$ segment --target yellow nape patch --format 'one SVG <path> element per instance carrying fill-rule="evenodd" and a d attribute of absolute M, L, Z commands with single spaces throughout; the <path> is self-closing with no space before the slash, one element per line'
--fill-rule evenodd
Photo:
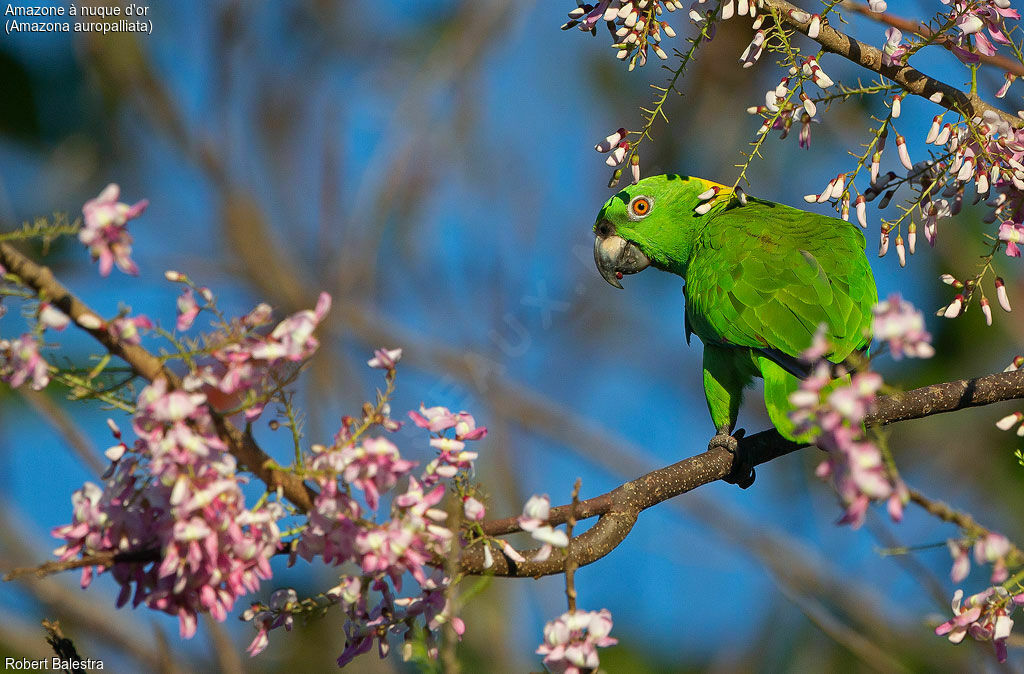
<path fill-rule="evenodd" d="M 709 180 L 697 177 L 693 177 L 693 179 L 703 185 L 705 189 L 709 189 L 713 187 L 719 188 L 719 196 L 726 193 L 731 194 L 733 190 L 731 187 Z"/>

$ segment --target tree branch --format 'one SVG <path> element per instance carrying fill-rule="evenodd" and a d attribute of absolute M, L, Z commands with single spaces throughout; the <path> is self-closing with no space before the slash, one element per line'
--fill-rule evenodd
<path fill-rule="evenodd" d="M 884 65 L 882 50 L 859 41 L 834 28 L 823 18 L 818 36 L 813 39 L 825 49 L 892 80 L 908 92 L 928 99 L 967 118 L 978 116 L 987 111 L 994 113 L 1015 128 L 1024 127 L 1024 120 L 989 104 L 975 94 L 968 94 L 957 88 L 925 74 L 908 65 Z M 797 21 L 790 13 L 811 14 L 785 0 L 764 0 L 765 9 L 775 9 L 785 23 L 806 35 L 811 21 Z"/>
<path fill-rule="evenodd" d="M 31 288 L 71 318 L 76 324 L 103 345 L 109 353 L 124 360 L 141 376 L 150 382 L 163 376 L 173 388 L 180 388 L 180 378 L 166 367 L 161 360 L 139 345 L 126 343 L 115 337 L 98 314 L 76 297 L 56 279 L 49 268 L 35 263 L 8 243 L 0 242 L 0 265 L 17 276 L 23 284 Z M 221 439 L 225 441 L 231 454 L 247 469 L 257 476 L 271 489 L 281 488 L 286 498 L 303 511 L 312 510 L 315 493 L 296 475 L 273 468 L 274 462 L 255 442 L 249 435 L 242 432 L 227 419 L 211 408 L 210 413 Z"/>
<path fill-rule="evenodd" d="M 628 535 L 640 512 L 654 505 L 730 475 L 735 456 L 723 448 L 716 447 L 698 455 L 654 471 L 628 482 L 605 494 L 570 505 L 559 506 L 551 509 L 548 523 L 555 525 L 566 523 L 573 512 L 577 521 L 597 516 L 599 520 L 593 527 L 573 540 L 570 552 L 578 566 L 585 566 L 608 554 Z M 867 419 L 867 425 L 878 426 L 1024 397 L 1024 370 L 994 374 L 978 378 L 936 384 L 879 398 Z M 493 566 L 485 569 L 482 546 L 473 546 L 464 551 L 461 562 L 462 571 L 468 574 L 519 577 L 535 577 L 561 573 L 566 566 L 563 558 L 552 558 L 544 562 L 517 563 L 505 556 L 495 557 Z M 773 428 L 739 439 L 739 452 L 746 453 L 756 466 L 778 458 L 808 445 L 786 440 Z M 522 531 L 516 517 L 483 522 L 484 533 L 494 536 Z M 528 560 L 537 553 L 536 549 L 522 552 Z"/>

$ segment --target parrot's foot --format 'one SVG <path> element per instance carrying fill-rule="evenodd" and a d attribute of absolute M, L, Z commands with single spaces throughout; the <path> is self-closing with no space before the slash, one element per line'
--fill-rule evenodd
<path fill-rule="evenodd" d="M 740 451 L 738 440 L 744 436 L 744 430 L 739 428 L 734 435 L 730 435 L 723 429 L 710 440 L 708 450 L 715 448 L 724 448 L 735 456 L 731 473 L 723 479 L 728 483 L 735 484 L 744 490 L 754 483 L 756 477 L 752 460 L 748 453 Z"/>

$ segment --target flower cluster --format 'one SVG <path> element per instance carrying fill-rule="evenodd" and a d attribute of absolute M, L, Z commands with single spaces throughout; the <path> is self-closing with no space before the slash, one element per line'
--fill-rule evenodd
<path fill-rule="evenodd" d="M 835 84 L 821 68 L 815 57 L 809 56 L 802 61 L 799 68 L 791 67 L 787 75 L 781 79 L 778 85 L 766 91 L 764 104 L 747 108 L 747 113 L 761 115 L 766 118 L 756 133 L 762 135 L 772 130 L 780 130 L 780 140 L 788 137 L 790 130 L 795 122 L 799 121 L 800 125 L 798 144 L 802 149 L 810 149 L 811 124 L 819 121 L 816 116 L 818 111 L 815 99 L 804 88 L 804 83 L 810 81 L 823 90 Z M 760 55 L 765 40 L 758 29 L 753 40 L 741 57 L 741 61 L 745 67 L 752 64 Z M 806 198 L 811 201 L 816 201 L 820 198 L 822 202 L 828 200 L 828 196 L 814 195 L 814 199 Z M 791 101 L 794 89 L 799 89 L 798 102 Z M 837 193 L 843 192 L 841 187 Z"/>
<path fill-rule="evenodd" d="M 612 646 L 618 643 L 617 639 L 609 636 L 613 625 L 611 613 L 606 608 L 599 611 L 571 611 L 546 624 L 544 628 L 544 640 L 535 653 L 545 656 L 543 661 L 548 670 L 554 674 L 580 674 L 597 671 L 600 663 L 597 648 Z"/>
<path fill-rule="evenodd" d="M 131 245 L 133 240 L 126 227 L 128 221 L 137 217 L 144 211 L 148 204 L 148 200 L 142 200 L 131 206 L 118 201 L 120 194 L 119 185 L 111 183 L 94 199 L 87 201 L 83 207 L 84 224 L 79 234 L 79 240 L 88 247 L 93 258 L 99 260 L 101 276 L 108 276 L 115 263 L 123 272 L 134 275 L 138 273 L 138 269 L 131 257 Z"/>
<path fill-rule="evenodd" d="M 424 472 L 424 484 L 428 486 L 436 484 L 440 478 L 452 478 L 460 471 L 471 471 L 473 462 L 478 456 L 476 452 L 466 449 L 466 443 L 481 439 L 486 436 L 486 428 L 478 428 L 472 415 L 465 412 L 451 413 L 447 408 L 441 407 L 426 408 L 421 406 L 419 412 L 410 411 L 409 416 L 417 426 L 428 430 L 435 435 L 429 441 L 430 445 L 438 451 L 438 456 L 428 463 Z M 448 437 L 445 432 L 453 429 L 453 437 Z"/>
<path fill-rule="evenodd" d="M 596 35 L 597 23 L 604 21 L 611 35 L 618 60 L 629 60 L 629 70 L 646 64 L 649 48 L 661 59 L 667 59 L 667 54 L 660 45 L 663 33 L 668 38 L 675 37 L 675 32 L 667 22 L 658 19 L 665 10 L 672 12 L 683 7 L 681 0 L 597 0 L 596 5 L 582 3 L 568 14 L 570 20 L 561 26 L 564 31 L 575 27 Z"/>
<path fill-rule="evenodd" d="M 73 522 L 53 529 L 54 536 L 65 541 L 55 552 L 61 560 L 107 552 L 119 555 L 111 566 L 97 565 L 101 573 L 108 570 L 122 589 L 116 605 L 143 604 L 178 617 L 182 637 L 191 637 L 196 631 L 197 615 L 206 612 L 222 622 L 238 597 L 257 590 L 261 581 L 272 577 L 269 558 L 277 552 L 280 535 L 277 522 L 285 513 L 280 504 L 271 501 L 249 510 L 245 505 L 235 461 L 218 437 L 203 394 L 170 389 L 165 379 L 157 379 L 140 393 L 132 427 L 138 438 L 130 449 L 121 439 L 121 431 L 110 421 L 117 443 L 106 454 L 113 462 L 103 487 L 87 483 L 73 495 Z M 82 587 L 90 585 L 95 567 L 83 568 Z"/>
<path fill-rule="evenodd" d="M 828 453 L 828 457 L 818 466 L 816 473 L 819 478 L 830 480 L 846 510 L 840 521 L 857 528 L 862 524 L 869 504 L 873 501 L 887 500 L 890 515 L 895 521 L 901 519 L 903 506 L 909 500 L 909 493 L 904 483 L 888 468 L 878 447 L 866 438 L 863 425 L 876 394 L 882 384 L 881 376 L 872 372 L 861 372 L 834 380 L 833 365 L 824 357 L 830 350 L 821 330 L 804 356 L 812 366 L 810 375 L 800 383 L 800 388 L 789 397 L 793 408 L 789 415 L 795 426 L 795 433 L 806 438 Z"/>
<path fill-rule="evenodd" d="M 321 292 L 314 310 L 302 310 L 282 320 L 267 335 L 258 330 L 272 321 L 272 313 L 269 305 L 261 303 L 244 316 L 222 325 L 220 330 L 206 337 L 213 363 L 208 362 L 197 368 L 184 379 L 185 389 L 204 391 L 219 410 L 226 409 L 238 404 L 248 393 L 260 400 L 264 390 L 272 386 L 271 378 L 282 364 L 302 362 L 312 356 L 320 344 L 312 334 L 331 307 L 331 296 Z M 191 287 L 185 289 L 178 300 L 177 330 L 182 331 L 190 328 L 201 309 Z M 263 402 L 244 405 L 246 418 L 251 421 L 262 413 Z M 197 289 L 206 306 L 212 306 L 214 296 L 210 290 L 204 287 Z M 185 281 L 185 277 L 177 272 L 166 272 L 170 280 Z"/>
<path fill-rule="evenodd" d="M 635 152 L 629 153 L 631 145 L 627 138 L 629 133 L 625 128 L 620 128 L 595 146 L 595 150 L 600 153 L 607 154 L 606 165 L 613 167 L 618 167 L 623 164 L 628 156 L 631 170 L 631 177 L 633 185 L 640 181 L 639 157 Z M 611 187 L 618 183 L 622 168 L 615 170 L 610 186 Z"/>
<path fill-rule="evenodd" d="M 304 475 L 319 488 L 308 523 L 295 543 L 295 553 L 309 562 L 318 556 L 329 565 L 354 564 L 362 574 L 344 577 L 338 586 L 324 595 L 325 602 L 341 606 L 348 619 L 345 627 L 346 647 L 337 660 L 340 667 L 376 646 L 382 658 L 390 652 L 389 635 L 401 636 L 406 643 L 401 652 L 407 660 L 412 654 L 411 638 L 423 627 L 429 654 L 437 656 L 436 632 L 447 623 L 460 637 L 466 627 L 453 611 L 448 592 L 450 580 L 441 570 L 428 568 L 433 560 L 446 557 L 456 534 L 447 525 L 448 513 L 439 507 L 449 488 L 443 479 L 464 486 L 477 454 L 466 449 L 466 443 L 484 438 L 487 432 L 466 412 L 454 413 L 443 407 L 423 407 L 408 414 L 415 425 L 431 433 L 430 444 L 438 453 L 417 476 L 411 473 L 417 464 L 404 458 L 389 437 L 366 435 L 374 426 L 393 433 L 400 425 L 390 418 L 389 398 L 401 350 L 377 349 L 368 366 L 386 370 L 387 392 L 378 395 L 377 405 L 365 404 L 361 418 L 345 417 L 331 446 L 315 445 L 305 462 Z M 258 632 L 248 651 L 254 655 L 267 647 L 269 629 L 289 625 L 291 616 L 302 608 L 293 600 L 247 612 Z M 472 522 L 483 518 L 484 505 L 460 488 L 459 493 L 466 518 Z M 417 591 L 407 596 L 399 595 L 408 576 L 417 583 Z"/>
<path fill-rule="evenodd" d="M 952 286 L 957 293 L 951 302 L 937 310 L 936 315 L 948 318 L 955 318 L 965 312 L 972 296 L 976 292 L 981 293 L 979 304 L 987 326 L 992 326 L 993 318 L 990 302 L 980 287 L 979 278 L 975 278 L 962 281 L 949 274 L 944 274 L 940 277 L 944 284 Z M 1007 312 L 1012 311 L 1003 279 L 997 276 L 994 280 L 995 293 L 1000 308 Z"/>
<path fill-rule="evenodd" d="M 990 56 L 996 54 L 996 48 L 993 42 L 1005 45 L 1012 44 L 1004 31 L 1004 19 L 1019 19 L 1019 13 L 1010 7 L 1010 0 L 940 0 L 951 7 L 948 17 L 955 20 L 959 32 L 955 37 L 951 49 L 963 63 L 974 64 L 979 62 L 979 54 Z"/>
<path fill-rule="evenodd" d="M 339 667 L 344 667 L 357 656 L 370 650 L 376 640 L 380 657 L 384 659 L 390 652 L 390 644 L 387 638 L 388 632 L 405 635 L 401 651 L 402 659 L 408 661 L 413 656 L 413 641 L 415 634 L 411 626 L 420 619 L 425 627 L 424 638 L 428 657 L 438 658 L 437 632 L 447 623 L 459 638 L 465 633 L 465 625 L 461 618 L 454 615 L 446 592 L 451 580 L 437 569 L 421 585 L 422 595 L 415 597 L 396 598 L 392 596 L 386 583 L 382 581 L 373 581 L 369 588 L 381 592 L 384 599 L 379 606 L 368 612 L 365 605 L 365 598 L 358 599 L 348 607 L 349 615 L 358 617 L 345 624 L 346 648 L 337 660 Z"/>
<path fill-rule="evenodd" d="M 934 631 L 938 636 L 948 635 L 948 639 L 954 643 L 960 643 L 968 634 L 977 641 L 992 641 L 999 662 L 1005 662 L 1007 657 L 1006 640 L 1010 635 L 1014 622 L 1010 617 L 1017 606 L 1024 604 L 1024 593 L 1011 596 L 1006 589 L 1000 586 L 994 586 L 963 601 L 963 591 L 959 589 L 955 592 L 952 602 L 952 610 L 954 617 L 938 626 Z"/>
<path fill-rule="evenodd" d="M 943 113 L 935 116 L 925 139 L 926 143 L 942 148 L 943 158 L 912 162 L 904 136 L 894 133 L 898 159 L 906 172 L 904 176 L 892 171 L 880 174 L 880 161 L 901 107 L 899 96 L 892 98 L 890 118 L 879 128 L 870 157 L 870 186 L 857 196 L 854 203 L 857 219 L 863 228 L 867 226 L 866 204 L 880 197 L 878 208 L 885 208 L 901 186 L 909 186 L 919 193 L 903 217 L 918 215 L 921 220 L 882 222 L 879 241 L 879 257 L 886 256 L 892 239 L 901 267 L 906 265 L 907 255 L 915 252 L 919 225 L 929 245 L 935 246 L 939 221 L 958 214 L 969 197 L 965 194 L 972 185 L 977 200 L 986 199 L 985 204 L 990 210 L 983 220 L 997 224 L 993 252 L 1001 247 L 1009 257 L 1018 257 L 1022 253 L 1019 245 L 1024 239 L 1024 133 L 991 110 L 957 125 L 943 121 Z M 949 318 L 960 316 L 976 296 L 987 325 L 992 323 L 992 309 L 980 282 L 989 269 L 986 265 L 978 275 L 963 281 L 945 273 L 941 279 L 959 292 L 936 314 Z M 808 202 L 833 202 L 846 219 L 852 194 L 857 188 L 841 173 L 819 194 L 806 195 Z M 1010 310 L 1003 279 L 995 277 L 995 296 L 1004 310 Z M 906 241 L 900 231 L 892 231 L 906 227 Z"/>
<path fill-rule="evenodd" d="M 250 655 L 255 655 L 263 651 L 269 644 L 268 632 L 272 629 L 284 626 L 287 631 L 291 631 L 294 621 L 292 616 L 299 598 L 293 588 L 282 588 L 273 592 L 270 597 L 269 606 L 265 607 L 257 603 L 252 604 L 241 617 L 247 621 L 252 622 L 259 632 L 247 649 Z"/>

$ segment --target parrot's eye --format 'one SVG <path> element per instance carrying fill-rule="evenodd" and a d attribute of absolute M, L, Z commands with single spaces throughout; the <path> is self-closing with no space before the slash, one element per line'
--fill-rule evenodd
<path fill-rule="evenodd" d="M 630 219 L 637 220 L 644 218 L 651 212 L 653 205 L 653 201 L 650 197 L 644 196 L 636 196 L 630 202 L 628 208 Z"/>

